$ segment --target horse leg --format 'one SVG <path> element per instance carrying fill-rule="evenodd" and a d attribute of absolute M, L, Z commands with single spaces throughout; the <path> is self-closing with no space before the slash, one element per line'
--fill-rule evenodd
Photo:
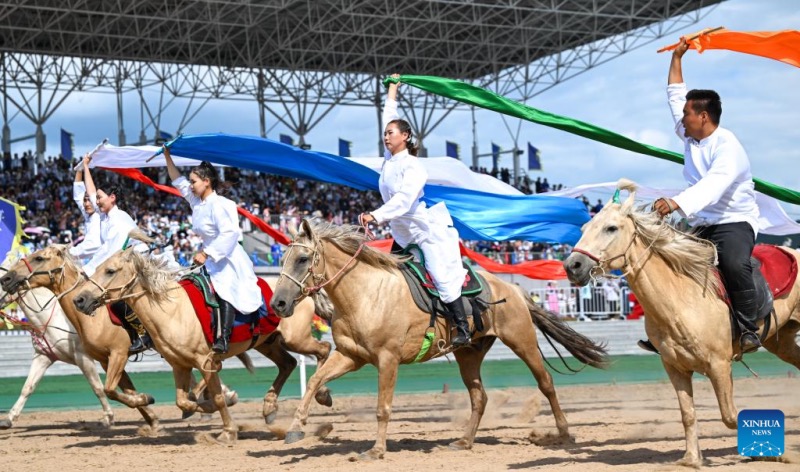
<path fill-rule="evenodd" d="M 677 395 L 681 411 L 682 422 L 685 430 L 686 450 L 684 457 L 678 463 L 679 465 L 699 468 L 702 464 L 702 453 L 699 446 L 695 408 L 693 398 L 692 371 L 683 371 L 663 361 L 663 364 Z"/>
<path fill-rule="evenodd" d="M 128 377 L 130 384 L 127 388 L 122 385 L 122 378 L 127 375 L 124 370 L 124 368 L 127 362 L 127 358 L 120 355 L 112 354 L 109 359 L 108 366 L 106 373 L 106 381 L 104 387 L 104 391 L 108 398 L 122 403 L 131 408 L 137 408 L 148 405 L 153 404 L 154 400 L 152 396 L 138 393 L 134 390 L 133 385 Z M 118 386 L 122 387 L 122 392 L 117 391 Z"/>
<path fill-rule="evenodd" d="M 221 383 L 217 372 L 203 371 L 203 375 L 206 381 L 208 393 L 213 398 L 213 402 L 220 414 L 223 424 L 223 431 L 217 437 L 217 441 L 223 444 L 230 445 L 236 442 L 238 438 L 238 428 L 233 420 L 227 407 L 226 400 L 221 387 Z"/>
<path fill-rule="evenodd" d="M 511 330 L 502 333 L 501 339 L 527 366 L 535 378 L 539 389 L 549 402 L 556 424 L 559 435 L 555 438 L 549 436 L 541 437 L 533 430 L 528 437 L 538 445 L 552 444 L 554 442 L 571 442 L 567 420 L 560 406 L 551 374 L 545 367 L 542 355 L 538 348 L 535 329 L 531 323 L 530 328 Z"/>
<path fill-rule="evenodd" d="M 117 383 L 124 393 L 120 394 L 116 389 L 116 384 L 111 391 L 115 397 L 131 397 L 136 396 L 140 403 L 143 399 L 146 403 L 141 406 L 134 406 L 140 413 L 147 423 L 147 427 L 140 430 L 141 433 L 151 436 L 157 436 L 161 429 L 158 418 L 149 406 L 154 403 L 153 397 L 146 394 L 137 394 L 135 387 L 128 373 L 123 370 L 118 375 L 118 379 Z M 107 374 L 105 391 L 110 399 L 117 399 L 107 394 L 109 391 L 109 372 L 107 369 Z"/>
<path fill-rule="evenodd" d="M 775 335 L 767 339 L 764 343 L 764 347 L 784 361 L 800 369 L 800 348 L 796 341 L 797 332 L 800 330 L 800 324 L 791 321 L 781 327 Z"/>
<path fill-rule="evenodd" d="M 183 368 L 173 367 L 173 375 L 176 388 L 176 403 L 179 409 L 184 412 L 184 419 L 197 411 L 198 406 L 196 402 L 189 399 L 189 389 L 192 382 L 192 368 Z"/>
<path fill-rule="evenodd" d="M 274 340 L 266 342 L 255 348 L 259 352 L 274 362 L 278 369 L 278 374 L 265 396 L 263 401 L 262 416 L 267 424 L 271 424 L 274 420 L 277 414 L 278 406 L 278 398 L 285 383 L 297 365 L 297 361 L 289 352 L 285 350 L 281 344 L 281 339 L 278 335 Z"/>
<path fill-rule="evenodd" d="M 464 384 L 468 390 L 471 404 L 471 416 L 463 437 L 449 445 L 452 449 L 471 449 L 473 444 L 476 433 L 486 407 L 487 397 L 482 381 L 480 373 L 481 364 L 486 354 L 493 343 L 494 338 L 482 338 L 480 348 L 459 349 L 454 352 Z"/>
<path fill-rule="evenodd" d="M 710 370 L 707 374 L 713 386 L 720 410 L 723 423 L 730 429 L 737 429 L 738 424 L 737 413 L 733 397 L 733 384 L 731 364 L 729 360 L 723 359 L 716 362 L 712 363 Z"/>
<path fill-rule="evenodd" d="M 306 423 L 310 404 L 320 386 L 345 374 L 359 369 L 364 365 L 363 361 L 353 359 L 344 355 L 340 351 L 334 350 L 324 365 L 315 372 L 308 381 L 306 392 L 298 406 L 292 423 L 286 434 L 285 443 L 290 444 L 302 440 L 304 437 L 303 427 Z"/>
<path fill-rule="evenodd" d="M 329 356 L 331 351 L 331 343 L 324 341 L 320 341 L 314 338 L 311 334 L 311 323 L 310 319 L 298 318 L 299 323 L 294 321 L 296 316 L 282 320 L 280 327 L 286 349 L 295 353 L 308 355 L 316 357 L 317 363 L 317 370 L 320 369 Z M 316 401 L 323 406 L 332 406 L 332 400 L 329 387 L 323 385 L 319 389 L 315 397 Z M 286 322 L 292 320 L 291 324 Z"/>
<path fill-rule="evenodd" d="M 388 424 L 391 414 L 392 404 L 397 377 L 399 363 L 398 359 L 391 354 L 385 353 L 379 356 L 378 363 L 378 389 L 379 387 L 377 409 L 378 433 L 376 441 L 371 449 L 361 454 L 359 458 L 370 459 L 382 459 L 386 450 L 386 440 Z"/>
<path fill-rule="evenodd" d="M 101 404 L 104 414 L 102 421 L 103 426 L 110 427 L 114 425 L 114 413 L 104 392 L 103 385 L 100 381 L 100 379 L 96 369 L 94 360 L 84 354 L 80 354 L 76 353 L 74 357 L 75 365 L 80 369 L 87 380 L 96 396 Z"/>
<path fill-rule="evenodd" d="M 47 369 L 55 362 L 42 353 L 36 352 L 33 357 L 33 361 L 26 380 L 18 399 L 10 410 L 7 419 L 0 420 L 0 429 L 6 429 L 11 428 L 20 415 L 26 403 L 28 398 L 32 395 Z"/>

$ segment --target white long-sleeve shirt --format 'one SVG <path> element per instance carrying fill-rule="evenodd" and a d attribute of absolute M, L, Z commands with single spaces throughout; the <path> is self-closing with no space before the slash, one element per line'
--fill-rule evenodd
<path fill-rule="evenodd" d="M 91 259 L 83 268 L 88 276 L 92 276 L 98 267 L 105 261 L 115 253 L 125 248 L 127 242 L 127 247 L 138 245 L 145 251 L 147 247 L 138 240 L 129 239 L 128 234 L 138 226 L 129 214 L 115 206 L 108 213 L 100 215 L 100 234 L 101 246 L 94 254 Z"/>
<path fill-rule="evenodd" d="M 69 249 L 70 254 L 79 259 L 89 258 L 101 248 L 100 230 L 100 213 L 97 207 L 96 199 L 96 195 L 89 195 L 89 199 L 95 210 L 91 215 L 86 212 L 84 207 L 83 200 L 86 190 L 84 182 L 73 182 L 73 199 L 83 215 L 85 228 L 84 237 L 83 241 Z"/>
<path fill-rule="evenodd" d="M 675 123 L 676 134 L 684 141 L 684 167 L 683 174 L 690 186 L 674 198 L 683 213 L 693 225 L 704 225 L 745 222 L 751 225 L 755 234 L 758 233 L 758 211 L 749 160 L 743 147 L 732 132 L 719 126 L 711 135 L 699 141 L 684 135 L 685 129 L 682 124 L 683 110 L 686 100 L 687 88 L 685 83 L 668 84 L 667 91 L 669 104 Z"/>
<path fill-rule="evenodd" d="M 371 213 L 378 223 L 389 221 L 393 236 L 402 247 L 412 243 L 418 243 L 426 238 L 431 229 L 430 223 L 434 217 L 443 227 L 452 226 L 452 220 L 444 204 L 440 203 L 430 208 L 421 200 L 424 194 L 423 190 L 428 178 L 427 171 L 419 162 L 417 157 L 412 156 L 405 150 L 393 155 L 386 148 L 379 181 L 379 188 L 384 204 L 379 208 Z M 384 107 L 383 118 L 384 129 L 389 122 L 399 118 L 396 100 L 387 100 Z"/>
<path fill-rule="evenodd" d="M 263 302 L 252 263 L 243 248 L 238 242 L 241 234 L 236 207 L 234 202 L 213 192 L 203 200 L 192 194 L 190 181 L 182 176 L 172 182 L 192 207 L 192 218 L 193 228 L 203 241 L 203 250 L 208 257 L 205 265 L 215 289 L 221 298 L 232 304 L 238 311 L 247 314 L 258 310 Z"/>

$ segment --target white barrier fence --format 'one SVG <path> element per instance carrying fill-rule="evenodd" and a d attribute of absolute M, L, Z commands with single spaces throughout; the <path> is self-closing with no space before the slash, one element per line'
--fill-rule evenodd
<path fill-rule="evenodd" d="M 582 321 L 617 319 L 628 319 L 633 309 L 633 304 L 629 299 L 630 291 L 628 287 L 605 286 L 561 287 L 532 288 L 529 292 L 535 302 L 545 309 L 563 318 L 570 318 Z"/>

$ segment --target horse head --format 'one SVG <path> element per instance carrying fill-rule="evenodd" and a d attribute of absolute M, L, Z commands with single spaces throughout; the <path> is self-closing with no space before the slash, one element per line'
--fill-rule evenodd
<path fill-rule="evenodd" d="M 288 317 L 292 315 L 295 307 L 299 301 L 311 294 L 314 284 L 324 276 L 318 270 L 322 249 L 309 220 L 304 219 L 301 224 L 301 228 L 290 245 L 289 249 L 282 259 L 282 269 L 270 303 L 271 307 L 279 317 Z"/>
<path fill-rule="evenodd" d="M 55 244 L 35 252 L 29 256 L 21 258 L 17 262 L 10 266 L 0 279 L 0 285 L 7 293 L 17 293 L 21 288 L 30 289 L 43 286 L 52 289 L 56 283 L 63 281 L 65 268 L 69 266 L 74 267 L 74 264 L 69 264 L 72 260 L 66 245 Z"/>
<path fill-rule="evenodd" d="M 135 284 L 137 276 L 137 271 L 133 261 L 134 249 L 133 247 L 120 251 L 118 251 L 97 267 L 93 275 L 89 277 L 83 288 L 77 296 L 73 298 L 73 303 L 78 310 L 88 315 L 92 315 L 96 309 L 102 306 L 125 298 L 128 293 Z"/>
<path fill-rule="evenodd" d="M 570 281 L 579 285 L 585 285 L 594 274 L 606 272 L 617 269 L 624 269 L 628 264 L 627 254 L 636 237 L 636 228 L 631 214 L 635 196 L 636 184 L 626 179 L 620 179 L 614 197 L 587 223 L 582 228 L 583 235 L 563 264 Z M 624 202 L 620 202 L 619 195 L 620 190 L 629 190 L 629 196 Z"/>

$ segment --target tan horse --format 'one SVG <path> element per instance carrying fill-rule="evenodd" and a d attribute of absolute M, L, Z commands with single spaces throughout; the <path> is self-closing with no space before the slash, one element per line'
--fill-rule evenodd
<path fill-rule="evenodd" d="M 83 343 L 84 351 L 93 359 L 98 360 L 107 374 L 103 389 L 106 396 L 138 410 L 147 422 L 147 426 L 140 431 L 145 434 L 157 434 L 160 428 L 158 418 L 149 406 L 155 402 L 149 394 L 137 393 L 133 383 L 125 369 L 128 358 L 128 350 L 131 343 L 128 334 L 123 328 L 112 323 L 105 307 L 99 308 L 93 317 L 85 316 L 76 309 L 72 301 L 76 288 L 84 281 L 67 251 L 67 245 L 54 245 L 35 252 L 27 258 L 17 261 L 0 280 L 3 289 L 10 293 L 37 287 L 46 287 L 58 296 L 65 315 L 75 328 Z M 118 385 L 123 391 L 117 390 Z"/>
<path fill-rule="evenodd" d="M 715 249 L 712 244 L 682 233 L 661 221 L 655 213 L 644 213 L 634 210 L 635 184 L 622 178 L 618 187 L 631 193 L 623 204 L 611 200 L 583 229 L 583 236 L 564 264 L 571 281 L 581 285 L 586 284 L 592 276 L 616 269 L 624 271 L 630 286 L 646 313 L 645 328 L 650 340 L 660 352 L 663 365 L 677 393 L 686 437 L 686 452 L 679 464 L 698 468 L 703 461 L 699 445 L 692 387 L 692 375 L 696 372 L 709 377 L 715 391 L 724 424 L 731 429 L 737 428 L 737 411 L 733 402 L 732 359 L 739 354 L 739 344 L 732 339 L 728 305 L 717 296 L 717 278 L 714 274 Z M 788 294 L 773 301 L 777 319 L 770 329 L 763 346 L 786 362 L 800 369 L 800 348 L 796 343 L 796 334 L 800 328 L 800 313 L 797 306 L 800 300 L 799 279 Z M 798 260 L 799 252 L 786 248 Z"/>
<path fill-rule="evenodd" d="M 376 365 L 379 374 L 378 417 L 378 436 L 373 448 L 364 454 L 364 458 L 382 458 L 386 450 L 386 435 L 399 364 L 412 363 L 417 356 L 431 316 L 416 307 L 406 282 L 398 267 L 399 258 L 364 246 L 364 235 L 355 226 L 335 226 L 328 223 L 303 220 L 301 230 L 284 259 L 283 270 L 271 304 L 278 315 L 290 317 L 307 294 L 314 291 L 322 281 L 328 280 L 325 289 L 336 310 L 332 318 L 332 331 L 336 347 L 330 358 L 309 380 L 308 389 L 299 406 L 286 438 L 287 443 L 299 440 L 304 436 L 302 428 L 306 422 L 311 399 L 321 385 L 368 364 Z M 450 446 L 462 449 L 471 449 L 487 400 L 480 374 L 481 363 L 495 339 L 499 338 L 526 363 L 549 402 L 555 418 L 559 441 L 570 440 L 567 422 L 558 401 L 551 376 L 544 366 L 537 342 L 536 327 L 562 344 L 580 361 L 595 366 L 602 366 L 606 357 L 603 349 L 541 309 L 517 286 L 507 283 L 488 273 L 483 273 L 495 300 L 506 300 L 490 307 L 483 317 L 485 332 L 475 334 L 471 345 L 454 351 L 463 381 L 469 392 L 472 414 L 463 437 Z M 436 322 L 434 346 L 448 341 L 450 334 L 447 324 L 441 319 Z M 438 353 L 435 346 L 422 360 L 429 360 Z"/>
<path fill-rule="evenodd" d="M 191 413 L 199 409 L 205 412 L 219 411 L 223 421 L 223 431 L 217 438 L 221 443 L 231 444 L 238 438 L 238 428 L 232 419 L 220 390 L 218 357 L 213 354 L 187 294 L 174 279 L 174 275 L 162 263 L 129 249 L 116 253 L 100 265 L 88 283 L 80 288 L 80 292 L 74 299 L 75 306 L 86 313 L 91 313 L 100 305 L 122 299 L 134 310 L 151 337 L 158 351 L 172 367 L 176 386 L 176 403 L 181 410 Z M 246 341 L 231 343 L 228 352 L 221 358 L 228 358 L 254 348 L 274 362 L 280 371 L 264 398 L 263 415 L 267 423 L 271 422 L 277 410 L 277 399 L 284 384 L 296 365 L 296 360 L 287 350 L 316 357 L 319 365 L 324 365 L 330 351 L 330 343 L 318 341 L 311 336 L 311 324 L 315 309 L 314 301 L 308 300 L 298 307 L 300 315 L 296 321 L 282 322 L 275 332 Z M 192 367 L 200 370 L 213 402 L 199 404 L 188 397 Z M 320 403 L 330 406 L 331 400 L 326 388 L 316 398 Z"/>

